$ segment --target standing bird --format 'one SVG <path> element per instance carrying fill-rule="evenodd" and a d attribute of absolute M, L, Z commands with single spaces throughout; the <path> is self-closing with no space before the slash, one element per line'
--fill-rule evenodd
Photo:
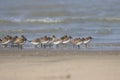
<path fill-rule="evenodd" d="M 40 40 L 41 39 L 37 38 L 35 39 L 34 39 L 30 41 L 29 42 L 35 46 L 37 49 L 39 44 L 40 44 Z"/>
<path fill-rule="evenodd" d="M 92 37 L 90 36 L 83 39 L 83 43 L 87 49 L 88 45 L 92 39 Z"/>
<path fill-rule="evenodd" d="M 42 47 L 46 48 L 47 44 L 48 44 L 49 40 L 47 36 L 42 37 L 40 39 L 41 47 Z"/>
<path fill-rule="evenodd" d="M 11 47 L 15 47 L 14 41 L 19 37 L 17 36 L 13 36 L 11 40 Z"/>
<path fill-rule="evenodd" d="M 7 47 L 11 42 L 12 37 L 9 35 L 5 35 L 7 36 L 4 36 L 1 40 L 2 47 Z"/>
<path fill-rule="evenodd" d="M 53 43 L 56 38 L 55 35 L 51 35 L 53 36 L 48 37 L 49 43 L 48 41 L 48 45 L 49 47 L 53 46 Z"/>
<path fill-rule="evenodd" d="M 53 45 L 57 46 L 55 47 L 58 48 L 61 43 L 62 45 L 62 39 L 64 39 L 66 35 L 64 36 L 59 38 L 55 38 L 53 42 Z"/>
<path fill-rule="evenodd" d="M 57 45 L 56 46 L 57 49 L 62 42 L 62 40 L 60 39 L 56 39 L 53 41 L 53 45 Z"/>
<path fill-rule="evenodd" d="M 67 36 L 62 39 L 62 44 L 66 46 L 71 42 L 72 37 L 71 36 Z"/>
<path fill-rule="evenodd" d="M 67 36 L 63 38 L 62 39 L 62 43 L 64 44 L 69 43 L 72 38 L 71 36 Z"/>
<path fill-rule="evenodd" d="M 17 45 L 18 48 L 22 49 L 23 47 L 23 46 L 27 40 L 27 38 L 23 35 L 22 35 L 17 38 L 16 39 L 13 43 L 16 45 Z"/>
<path fill-rule="evenodd" d="M 76 38 L 72 40 L 71 43 L 73 46 L 73 47 L 76 46 L 79 48 L 81 47 L 79 46 L 83 43 L 83 39 L 79 38 Z"/>

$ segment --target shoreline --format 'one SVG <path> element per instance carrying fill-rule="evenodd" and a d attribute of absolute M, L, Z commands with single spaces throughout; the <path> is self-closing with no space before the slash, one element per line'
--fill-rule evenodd
<path fill-rule="evenodd" d="M 34 49 L 36 48 L 32 49 L 34 48 L 30 49 L 23 49 L 23 50 L 16 48 L 0 48 L 0 56 L 13 56 L 11 55 L 15 56 L 16 55 L 17 57 L 18 54 L 22 56 L 44 56 L 42 57 L 49 56 L 63 56 L 67 55 L 65 56 L 70 55 L 72 56 L 77 55 L 99 55 L 97 56 L 102 55 L 120 55 L 120 50 L 86 50 L 74 49 L 70 50 L 72 49 L 36 49 L 38 48 Z"/>

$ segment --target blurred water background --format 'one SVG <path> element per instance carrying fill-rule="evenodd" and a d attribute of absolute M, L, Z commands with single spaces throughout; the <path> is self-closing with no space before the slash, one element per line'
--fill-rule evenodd
<path fill-rule="evenodd" d="M 34 38 L 43 36 L 48 35 L 48 36 L 52 35 L 56 35 L 58 37 L 65 35 L 65 34 L 70 35 L 74 38 L 79 37 L 83 37 L 92 36 L 93 38 L 92 42 L 91 43 L 91 48 L 100 49 L 111 49 L 115 50 L 116 49 L 120 49 L 120 0 L 1 0 L 0 3 L 0 38 L 8 34 L 13 36 L 15 35 L 19 35 L 23 34 L 30 40 Z"/>

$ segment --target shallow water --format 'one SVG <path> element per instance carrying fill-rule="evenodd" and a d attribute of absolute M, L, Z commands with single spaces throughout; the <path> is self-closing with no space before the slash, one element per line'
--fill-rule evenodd
<path fill-rule="evenodd" d="M 120 35 L 119 37 L 120 31 L 120 26 L 119 28 L 120 22 L 120 0 L 1 0 L 0 5 L 0 38 L 8 34 L 15 36 L 13 35 L 19 35 L 23 34 L 30 40 L 34 38 L 39 37 L 46 35 L 50 36 L 51 35 L 55 35 L 58 37 L 62 36 L 66 34 L 70 35 L 74 38 L 79 37 L 84 37 L 91 36 L 94 38 L 93 39 L 90 46 L 91 48 L 106 49 L 120 49 Z"/>

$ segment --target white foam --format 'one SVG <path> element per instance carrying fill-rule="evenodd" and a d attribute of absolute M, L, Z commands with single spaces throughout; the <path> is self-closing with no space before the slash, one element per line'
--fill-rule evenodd
<path fill-rule="evenodd" d="M 63 20 L 59 18 L 41 18 L 37 19 L 33 18 L 26 18 L 28 19 L 18 20 L 15 19 L 15 22 L 31 22 L 29 23 L 35 22 L 48 23 L 56 23 L 64 21 Z"/>
<path fill-rule="evenodd" d="M 37 22 L 50 23 L 56 23 L 64 21 L 62 20 L 64 19 L 56 18 L 42 18 L 40 19 L 27 19 L 23 21 L 26 22 Z"/>
<path fill-rule="evenodd" d="M 48 17 L 38 18 L 31 18 L 17 17 L 10 17 L 0 18 L 0 19 L 2 22 L 5 21 L 13 22 L 22 23 L 36 23 L 34 22 L 43 23 L 61 23 L 67 21 L 68 21 L 68 22 L 72 20 L 72 21 L 76 21 L 75 22 L 79 20 L 90 21 L 101 21 L 114 22 L 120 22 L 120 18 L 118 17 L 119 18 L 115 17 L 107 17 L 103 18 L 95 17 L 87 17 L 83 16 L 85 17 L 73 17 L 59 18 L 56 17 L 52 18 Z"/>
<path fill-rule="evenodd" d="M 0 19 L 0 20 L 12 22 L 22 23 L 22 22 L 26 23 L 24 22 L 31 23 L 37 22 L 44 23 L 59 23 L 64 21 L 64 19 L 62 18 L 48 18 L 50 17 L 42 18 L 28 18 L 14 17 L 7 17 Z"/>

